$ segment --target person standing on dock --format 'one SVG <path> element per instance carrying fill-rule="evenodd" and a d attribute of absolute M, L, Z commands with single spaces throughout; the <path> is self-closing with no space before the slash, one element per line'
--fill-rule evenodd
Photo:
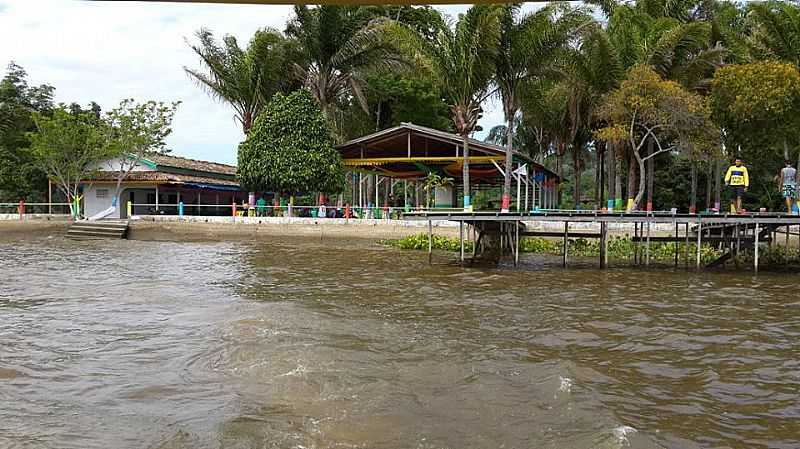
<path fill-rule="evenodd" d="M 736 158 L 734 164 L 728 168 L 725 177 L 725 184 L 730 187 L 733 194 L 732 205 L 735 209 L 735 213 L 743 212 L 741 204 L 743 194 L 749 189 L 749 176 L 747 168 L 744 166 L 741 158 Z"/>
<path fill-rule="evenodd" d="M 793 212 L 793 207 L 794 199 L 797 194 L 796 173 L 797 175 L 796 169 L 792 166 L 791 161 L 785 159 L 785 166 L 781 171 L 779 175 L 779 180 L 780 192 L 786 201 L 787 211 L 791 215 Z"/>

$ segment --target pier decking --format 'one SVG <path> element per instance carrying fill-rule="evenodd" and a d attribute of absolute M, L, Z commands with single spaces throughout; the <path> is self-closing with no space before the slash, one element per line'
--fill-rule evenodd
<path fill-rule="evenodd" d="M 600 240 L 600 267 L 608 267 L 607 241 L 609 224 L 633 224 L 635 248 L 634 260 L 641 264 L 650 265 L 650 242 L 673 242 L 676 246 L 674 266 L 678 265 L 677 245 L 683 241 L 687 266 L 689 258 L 688 249 L 690 243 L 696 243 L 695 268 L 701 269 L 701 248 L 703 243 L 714 244 L 723 250 L 723 255 L 705 266 L 710 267 L 721 265 L 742 251 L 752 249 L 754 254 L 754 270 L 758 270 L 760 244 L 774 241 L 773 236 L 779 228 L 785 228 L 784 234 L 788 248 L 791 227 L 796 226 L 800 229 L 800 216 L 781 213 L 714 214 L 685 214 L 665 212 L 615 212 L 547 210 L 518 213 L 447 211 L 427 210 L 404 214 L 405 219 L 426 220 L 447 220 L 457 222 L 461 225 L 461 261 L 465 261 L 463 225 L 471 226 L 476 234 L 473 251 L 478 251 L 484 239 L 496 239 L 499 243 L 499 249 L 501 257 L 506 251 L 514 258 L 515 265 L 519 259 L 519 239 L 526 236 L 555 237 L 563 239 L 563 266 L 568 265 L 568 239 L 577 237 Z M 540 222 L 563 223 L 563 232 L 527 230 L 525 222 Z M 601 232 L 570 232 L 570 223 L 599 223 Z M 653 224 L 669 224 L 674 226 L 674 236 L 652 236 L 651 228 Z M 433 229 L 429 226 L 429 237 Z"/>

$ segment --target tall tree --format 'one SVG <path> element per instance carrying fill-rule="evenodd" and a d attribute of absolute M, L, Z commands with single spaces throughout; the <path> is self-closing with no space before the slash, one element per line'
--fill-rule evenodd
<path fill-rule="evenodd" d="M 750 25 L 750 35 L 748 41 L 751 47 L 751 53 L 754 59 L 760 60 L 769 59 L 777 59 L 788 62 L 800 68 L 800 6 L 787 2 L 774 0 L 761 3 L 754 3 L 749 6 L 748 20 Z"/>
<path fill-rule="evenodd" d="M 46 174 L 34 163 L 35 159 L 29 148 L 30 142 L 28 133 L 35 130 L 32 113 L 48 115 L 54 107 L 53 102 L 54 88 L 48 85 L 32 86 L 28 85 L 28 76 L 24 69 L 12 62 L 8 66 L 6 74 L 0 81 L 0 200 L 16 201 L 23 198 L 43 197 L 47 186 Z"/>
<path fill-rule="evenodd" d="M 459 18 L 454 27 L 441 30 L 433 44 L 427 46 L 427 54 L 439 78 L 444 95 L 449 104 L 455 130 L 463 138 L 463 204 L 466 209 L 471 209 L 469 169 L 469 136 L 477 128 L 482 112 L 482 103 L 492 94 L 491 83 L 494 73 L 494 59 L 497 55 L 500 36 L 500 17 L 503 9 L 495 5 L 475 5 Z"/>
<path fill-rule="evenodd" d="M 408 55 L 403 51 L 404 37 L 410 33 L 409 29 L 384 16 L 374 18 L 374 11 L 364 7 L 323 5 L 313 8 L 298 4 L 295 8 L 295 18 L 287 24 L 286 35 L 297 42 L 301 49 L 300 59 L 293 64 L 294 70 L 306 89 L 310 91 L 329 120 L 334 124 L 337 106 L 354 98 L 366 113 L 369 109 L 364 89 L 367 77 L 371 74 L 406 68 L 410 66 Z"/>
<path fill-rule="evenodd" d="M 189 45 L 199 57 L 206 71 L 197 70 L 183 67 L 187 74 L 213 97 L 228 104 L 234 109 L 236 118 L 240 123 L 245 134 L 249 132 L 255 120 L 271 97 L 278 92 L 286 92 L 297 86 L 286 74 L 286 68 L 293 55 L 291 44 L 277 31 L 269 29 L 260 30 L 255 33 L 246 49 L 242 49 L 234 36 L 225 35 L 219 43 L 208 29 L 201 29 L 196 35 L 199 43 Z"/>
<path fill-rule="evenodd" d="M 592 21 L 582 9 L 575 9 L 562 4 L 549 5 L 532 14 L 520 15 L 520 3 L 501 6 L 499 47 L 495 59 L 496 72 L 495 81 L 498 93 L 501 98 L 506 125 L 506 151 L 502 200 L 502 212 L 509 212 L 510 192 L 515 119 L 521 107 L 521 90 L 524 82 L 535 76 L 543 76 L 547 74 L 554 58 L 574 35 L 578 27 Z"/>
<path fill-rule="evenodd" d="M 97 164 L 112 155 L 106 124 L 97 115 L 74 108 L 70 111 L 60 106 L 49 115 L 34 113 L 33 118 L 36 125 L 36 132 L 29 133 L 31 144 L 31 151 L 35 158 L 35 164 L 51 178 L 70 204 L 71 209 L 78 194 L 82 181 L 90 177 L 91 173 L 97 169 Z M 77 215 L 77 211 L 73 210 L 73 215 Z"/>

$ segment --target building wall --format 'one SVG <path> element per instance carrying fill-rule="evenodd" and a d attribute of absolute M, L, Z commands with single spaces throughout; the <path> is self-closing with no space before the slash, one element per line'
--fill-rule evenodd
<path fill-rule="evenodd" d="M 112 205 L 112 199 L 116 185 L 103 184 L 105 185 L 93 185 L 84 189 L 83 203 L 85 216 L 90 217 L 107 209 Z M 133 187 L 127 186 L 123 183 L 118 207 L 116 211 L 107 218 L 127 218 L 127 202 L 132 200 L 135 203 L 144 204 L 148 203 L 148 194 L 155 194 L 155 188 L 149 188 Z M 140 211 L 134 211 L 135 214 Z"/>

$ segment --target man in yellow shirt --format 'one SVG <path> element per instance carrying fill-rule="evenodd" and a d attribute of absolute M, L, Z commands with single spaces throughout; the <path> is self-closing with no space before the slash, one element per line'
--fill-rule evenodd
<path fill-rule="evenodd" d="M 742 210 L 741 203 L 743 194 L 748 190 L 749 184 L 749 176 L 747 168 L 743 164 L 741 159 L 737 158 L 734 165 L 730 166 L 727 171 L 725 177 L 725 184 L 731 188 L 735 199 L 732 202 L 735 208 L 735 213 L 740 213 Z"/>

